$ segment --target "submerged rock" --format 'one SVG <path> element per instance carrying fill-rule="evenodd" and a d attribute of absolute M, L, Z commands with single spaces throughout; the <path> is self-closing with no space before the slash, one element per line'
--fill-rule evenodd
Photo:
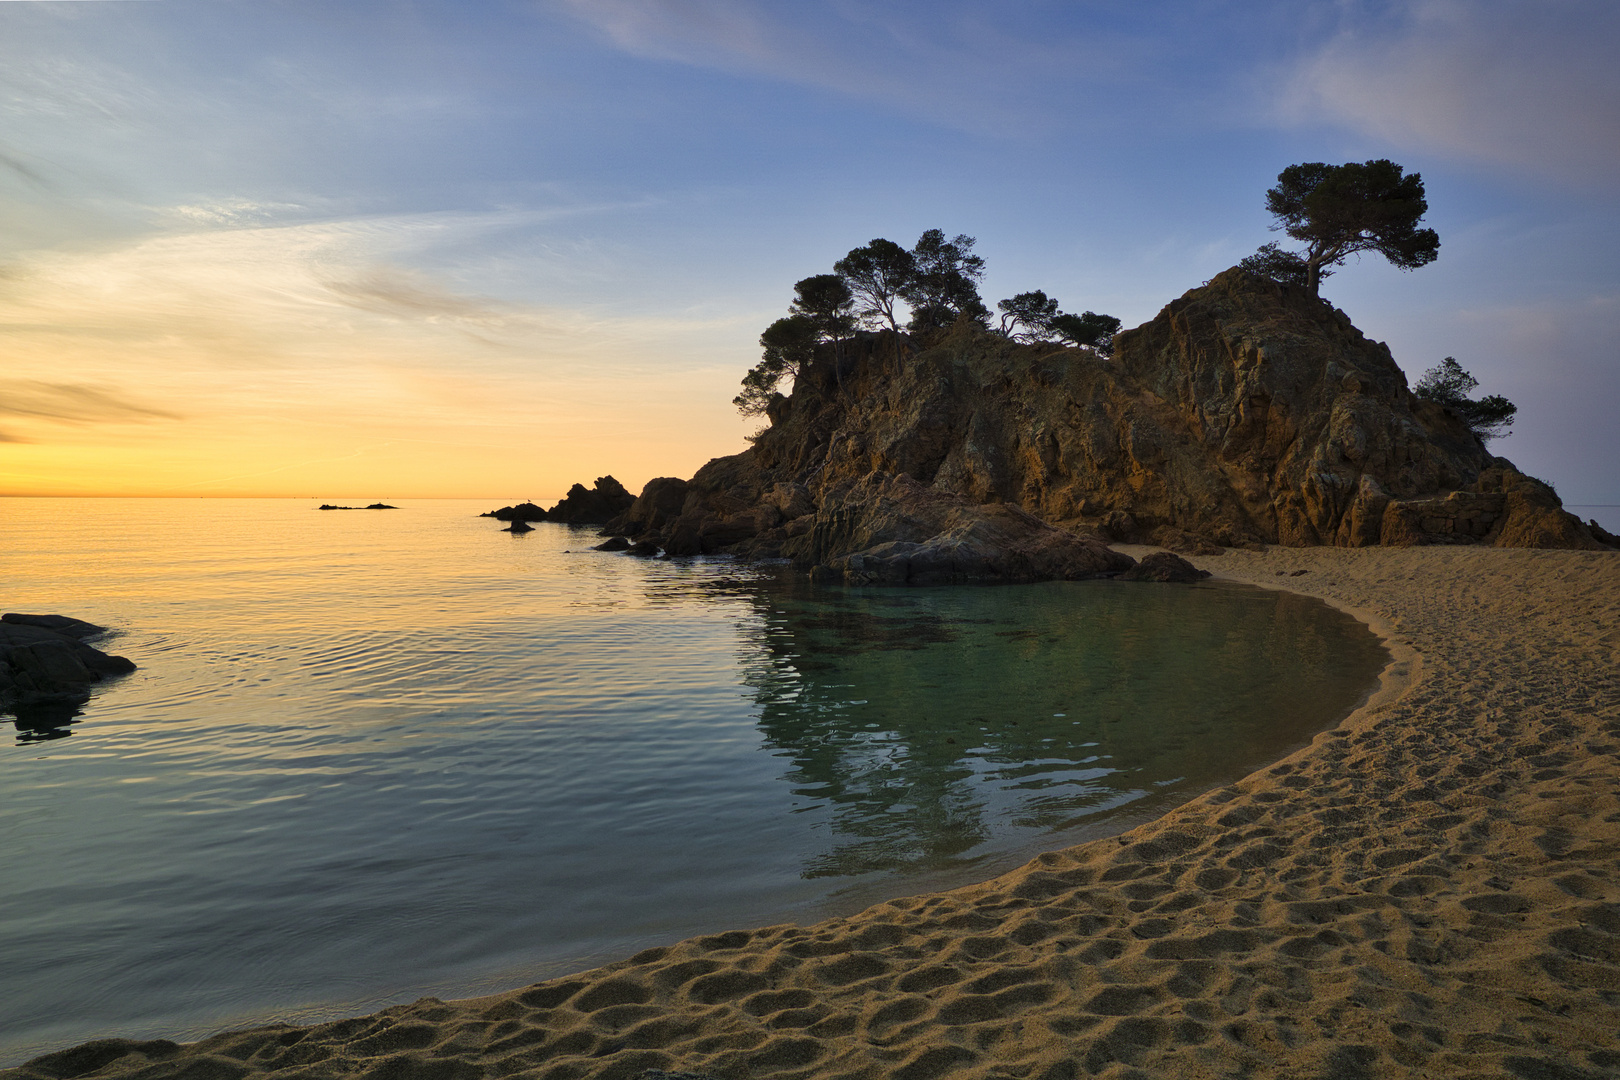
<path fill-rule="evenodd" d="M 516 534 L 527 533 L 533 531 L 533 527 L 523 520 L 513 520 L 507 528 L 500 531 Z"/>

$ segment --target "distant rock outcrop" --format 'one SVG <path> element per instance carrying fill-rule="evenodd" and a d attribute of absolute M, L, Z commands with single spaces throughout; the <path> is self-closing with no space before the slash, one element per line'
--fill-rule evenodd
<path fill-rule="evenodd" d="M 571 524 L 589 524 L 602 525 L 625 513 L 636 500 L 617 479 L 610 475 L 596 479 L 594 488 L 588 489 L 577 483 L 572 486 L 566 496 L 555 506 L 546 511 L 546 520 Z"/>
<path fill-rule="evenodd" d="M 84 640 L 105 632 L 102 627 L 64 616 L 9 613 L 0 616 L 0 712 L 12 712 L 23 727 L 43 722 L 47 727 L 66 721 L 90 696 L 90 687 L 105 678 L 130 673 L 137 667 L 125 658 L 106 654 L 86 644 Z"/>
<path fill-rule="evenodd" d="M 513 506 L 507 506 L 485 513 L 479 516 L 494 518 L 498 520 L 510 522 L 518 521 L 527 522 L 542 521 L 546 519 L 546 511 L 540 507 L 530 502 L 526 502 Z"/>

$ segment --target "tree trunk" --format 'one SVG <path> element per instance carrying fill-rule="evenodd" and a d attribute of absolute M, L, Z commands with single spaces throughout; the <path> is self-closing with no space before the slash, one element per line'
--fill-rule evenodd
<path fill-rule="evenodd" d="M 1321 262 L 1316 256 L 1312 255 L 1307 258 L 1307 288 L 1312 296 L 1319 296 L 1320 272 Z"/>

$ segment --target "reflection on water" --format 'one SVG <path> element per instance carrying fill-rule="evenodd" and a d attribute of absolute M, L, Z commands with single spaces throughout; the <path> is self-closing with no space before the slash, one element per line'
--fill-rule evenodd
<path fill-rule="evenodd" d="M 792 758 L 786 778 L 804 801 L 797 811 L 831 810 L 829 841 L 805 862 L 806 877 L 942 870 L 975 860 L 984 845 L 1017 829 L 1054 834 L 1140 800 L 1159 808 L 1246 770 L 1320 730 L 1323 715 L 1344 715 L 1360 700 L 1384 654 L 1367 633 L 1346 618 L 1325 618 L 1321 604 L 1290 594 L 1220 586 L 1189 588 L 1107 582 L 1063 583 L 1005 589 L 828 590 L 786 578 L 755 594 L 760 620 L 744 658 L 744 680 L 755 692 L 767 746 Z M 1256 687 L 1265 687 L 1266 708 L 1256 708 Z"/>
<path fill-rule="evenodd" d="M 67 737 L 39 738 L 25 723 L 0 759 L 0 1064 L 100 1035 L 195 1037 L 229 1024 L 330 1018 L 420 996 L 469 997 L 603 962 L 655 943 L 741 925 L 816 918 L 885 897 L 964 882 L 1018 863 L 1041 848 L 1115 830 L 1270 759 L 1351 708 L 1383 659 L 1366 629 L 1317 603 L 1255 590 L 1098 582 L 1000 588 L 861 590 L 818 588 L 777 570 L 713 561 L 652 562 L 590 551 L 591 531 L 549 524 L 514 539 L 468 503 L 408 503 L 386 515 L 321 514 L 305 503 L 243 500 L 99 500 L 91 514 L 68 500 L 6 500 L 0 558 L 4 609 L 67 613 L 118 629 L 101 647 L 136 660 L 139 671 L 99 687 Z"/>

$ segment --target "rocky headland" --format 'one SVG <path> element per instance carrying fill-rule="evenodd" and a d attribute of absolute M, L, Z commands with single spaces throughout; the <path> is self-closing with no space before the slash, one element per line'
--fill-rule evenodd
<path fill-rule="evenodd" d="M 798 374 L 791 396 L 774 395 L 750 450 L 708 462 L 692 479 L 656 478 L 604 531 L 674 555 L 729 553 L 751 557 L 784 557 L 852 582 L 1045 579 L 1113 575 L 1131 565 L 1105 542 L 1151 543 L 1185 553 L 1213 554 L 1230 547 L 1482 545 L 1599 550 L 1617 539 L 1565 512 L 1553 489 L 1492 454 L 1459 415 L 1413 393 L 1386 346 L 1363 335 L 1343 312 L 1303 290 L 1233 268 L 1169 304 L 1149 324 L 1118 334 L 1111 358 L 1088 349 L 1017 342 L 966 324 L 928 344 L 888 333 L 859 335 Z"/>
<path fill-rule="evenodd" d="M 627 510 L 635 500 L 617 479 L 610 475 L 598 478 L 591 489 L 577 482 L 557 504 L 548 510 L 530 502 L 500 508 L 481 515 L 509 522 L 548 522 L 584 525 L 603 525 Z"/>
<path fill-rule="evenodd" d="M 0 713 L 12 713 L 20 726 L 56 726 L 67 721 L 90 696 L 92 685 L 108 677 L 122 675 L 136 670 L 136 665 L 124 657 L 109 655 L 87 644 L 87 640 L 106 632 L 102 627 L 64 615 L 0 614 Z"/>

